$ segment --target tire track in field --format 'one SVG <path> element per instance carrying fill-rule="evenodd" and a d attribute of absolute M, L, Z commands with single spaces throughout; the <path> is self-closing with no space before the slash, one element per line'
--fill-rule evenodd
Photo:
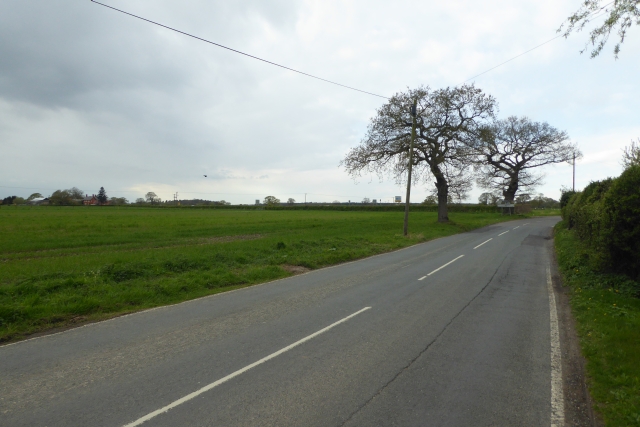
<path fill-rule="evenodd" d="M 125 252 L 133 252 L 147 250 L 194 246 L 200 246 L 221 243 L 227 243 L 237 241 L 242 241 L 257 240 L 266 236 L 263 234 L 251 234 L 249 235 L 241 235 L 201 238 L 188 240 L 181 243 L 155 246 L 149 246 L 118 250 L 112 250 L 112 252 L 122 253 Z M 0 262 L 22 261 L 26 260 L 50 258 L 59 258 L 82 255 L 93 254 L 100 254 L 102 250 L 98 250 L 94 252 L 73 252 L 62 254 L 58 254 L 39 256 L 31 256 L 7 258 L 0 258 Z M 126 245 L 127 244 L 113 244 L 109 245 L 99 245 L 73 248 L 75 249 L 109 249 L 114 247 Z M 49 249 L 27 252 L 28 256 L 34 253 L 51 252 L 65 249 Z"/>

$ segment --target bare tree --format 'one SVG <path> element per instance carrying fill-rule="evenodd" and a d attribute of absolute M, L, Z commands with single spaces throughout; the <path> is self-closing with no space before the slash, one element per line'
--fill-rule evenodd
<path fill-rule="evenodd" d="M 636 141 L 632 141 L 630 146 L 624 148 L 623 152 L 623 156 L 621 164 L 626 169 L 634 165 L 640 165 L 640 138 Z"/>
<path fill-rule="evenodd" d="M 447 200 L 451 192 L 460 198 L 472 187 L 472 179 L 469 173 L 467 151 L 463 141 L 476 131 L 484 120 L 493 117 L 496 106 L 495 99 L 470 84 L 459 87 L 442 89 L 433 91 L 427 86 L 394 95 L 389 101 L 378 110 L 376 116 L 372 118 L 366 135 L 358 146 L 350 150 L 341 163 L 352 177 L 357 178 L 363 173 L 375 173 L 381 178 L 385 175 L 391 176 L 400 184 L 406 179 L 412 123 L 410 112 L 413 101 L 417 101 L 416 139 L 414 143 L 413 164 L 414 182 L 434 182 L 438 198 L 438 222 L 448 222 Z"/>
<path fill-rule="evenodd" d="M 109 204 L 114 205 L 125 205 L 129 203 L 128 199 L 127 199 L 124 197 L 111 197 L 109 200 Z"/>
<path fill-rule="evenodd" d="M 589 45 L 593 46 L 591 53 L 592 58 L 598 56 L 606 44 L 611 33 L 616 28 L 619 41 L 614 47 L 614 55 L 616 59 L 620 51 L 620 45 L 624 42 L 627 30 L 635 23 L 636 25 L 640 24 L 640 0 L 619 0 L 609 1 L 605 3 L 604 0 L 584 0 L 580 9 L 568 18 L 558 30 L 566 38 L 574 31 L 578 32 L 584 29 L 584 27 L 594 19 L 604 14 L 607 16 L 602 24 L 590 32 L 589 39 L 581 53 L 587 50 Z"/>
<path fill-rule="evenodd" d="M 288 198 L 287 203 L 289 205 L 294 205 L 295 203 L 295 199 L 291 198 Z"/>
<path fill-rule="evenodd" d="M 82 201 L 83 198 L 85 193 L 81 190 L 76 187 L 71 187 L 73 188 L 66 190 L 70 193 L 69 194 L 72 199 Z"/>
<path fill-rule="evenodd" d="M 145 196 L 145 200 L 149 203 L 153 204 L 156 203 L 158 203 L 162 200 L 153 192 L 147 192 Z"/>
<path fill-rule="evenodd" d="M 484 189 L 501 191 L 506 203 L 513 203 L 516 192 L 520 189 L 532 190 L 535 186 L 541 184 L 543 176 L 532 170 L 548 164 L 567 162 L 575 156 L 582 156 L 576 145 L 568 141 L 569 137 L 564 131 L 560 131 L 546 123 L 534 122 L 525 117 L 518 118 L 513 116 L 503 120 L 495 121 L 492 125 L 480 131 L 477 139 L 470 144 L 470 148 L 476 154 L 475 163 L 475 169 L 478 175 L 477 182 Z"/>

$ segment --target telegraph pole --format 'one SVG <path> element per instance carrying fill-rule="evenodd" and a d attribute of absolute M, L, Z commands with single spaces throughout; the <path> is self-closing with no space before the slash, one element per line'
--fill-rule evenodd
<path fill-rule="evenodd" d="M 575 169 L 576 155 L 574 151 L 573 158 L 573 192 L 575 192 Z"/>
<path fill-rule="evenodd" d="M 407 183 L 406 198 L 405 206 L 404 225 L 403 232 L 404 236 L 408 236 L 408 224 L 409 214 L 410 196 L 411 184 L 412 172 L 413 152 L 413 148 L 416 130 L 416 120 L 417 98 L 415 98 L 413 103 L 411 107 L 412 125 L 411 137 L 409 150 L 408 171 Z"/>

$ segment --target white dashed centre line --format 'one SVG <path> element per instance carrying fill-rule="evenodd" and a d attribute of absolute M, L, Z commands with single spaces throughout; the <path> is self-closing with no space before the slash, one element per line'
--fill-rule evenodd
<path fill-rule="evenodd" d="M 125 425 L 124 427 L 132 427 L 137 426 L 190 400 L 209 390 L 263 363 L 280 355 L 317 336 L 371 308 L 372 307 L 366 307 L 318 331 L 253 363 L 242 368 L 222 378 L 163 407 L 146 415 L 131 423 Z"/>
<path fill-rule="evenodd" d="M 494 238 L 491 238 L 485 241 L 473 248 L 474 250 L 488 242 L 492 240 Z"/>
<path fill-rule="evenodd" d="M 424 276 L 418 279 L 420 281 L 426 278 L 428 276 Z"/>
<path fill-rule="evenodd" d="M 498 235 L 499 236 L 500 236 L 509 232 L 509 230 L 506 231 Z"/>
<path fill-rule="evenodd" d="M 521 226 L 518 226 L 514 228 L 512 229 L 514 230 L 520 227 Z"/>
<path fill-rule="evenodd" d="M 429 276 L 433 274 L 451 264 L 457 260 L 463 257 L 464 257 L 464 255 L 460 255 L 460 256 L 447 263 L 440 267 L 427 274 L 427 276 Z"/>

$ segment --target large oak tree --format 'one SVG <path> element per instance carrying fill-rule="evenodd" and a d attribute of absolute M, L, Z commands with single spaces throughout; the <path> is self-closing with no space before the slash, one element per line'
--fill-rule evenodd
<path fill-rule="evenodd" d="M 417 100 L 416 138 L 413 151 L 413 163 L 414 183 L 434 181 L 438 202 L 438 222 L 448 222 L 447 201 L 451 192 L 460 199 L 471 188 L 472 178 L 469 172 L 468 152 L 464 141 L 477 132 L 483 123 L 494 116 L 496 100 L 470 84 L 459 87 L 432 90 L 427 86 L 396 94 L 380 108 L 371 120 L 367 133 L 359 145 L 351 149 L 341 163 L 352 177 L 356 178 L 365 173 L 375 173 L 379 176 L 390 175 L 399 183 L 405 181 L 408 164 L 412 121 L 410 109 Z"/>
<path fill-rule="evenodd" d="M 530 191 L 537 185 L 541 184 L 543 175 L 533 170 L 545 165 L 566 162 L 581 155 L 576 145 L 570 142 L 567 133 L 551 126 L 547 123 L 534 122 L 524 116 L 520 118 L 512 116 L 504 120 L 498 120 L 480 131 L 476 140 L 471 143 L 470 147 L 476 156 L 474 161 L 476 170 L 478 174 L 477 183 L 485 189 L 501 191 L 506 203 L 513 203 L 517 191 L 523 189 Z"/>

